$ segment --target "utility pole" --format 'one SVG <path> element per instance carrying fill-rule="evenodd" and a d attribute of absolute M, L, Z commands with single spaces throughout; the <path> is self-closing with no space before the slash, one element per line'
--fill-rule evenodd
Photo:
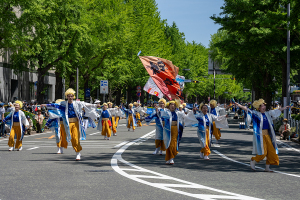
<path fill-rule="evenodd" d="M 214 60 L 213 63 L 213 68 L 214 82 L 214 100 L 215 98 L 215 73 Z"/>
<path fill-rule="evenodd" d="M 283 105 L 286 106 L 290 105 L 290 31 L 289 29 L 290 21 L 289 21 L 288 22 L 287 29 L 287 76 L 286 95 L 287 99 L 286 100 L 287 105 Z M 286 109 L 284 112 L 284 118 L 289 119 L 289 109 Z M 287 6 L 287 15 L 288 19 L 289 20 L 290 15 L 290 2 Z"/>

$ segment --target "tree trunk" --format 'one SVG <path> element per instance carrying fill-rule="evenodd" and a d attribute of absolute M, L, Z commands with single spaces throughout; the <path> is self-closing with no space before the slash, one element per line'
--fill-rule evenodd
<path fill-rule="evenodd" d="M 37 100 L 38 104 L 40 104 L 44 103 L 44 93 L 45 95 L 44 86 L 45 88 L 44 79 L 44 75 L 43 68 L 38 68 L 37 72 L 38 72 L 37 88 Z"/>
<path fill-rule="evenodd" d="M 71 88 L 75 90 L 76 90 L 75 86 L 76 78 L 75 79 L 76 75 L 76 70 L 74 73 L 73 71 L 70 75 L 69 80 L 70 81 L 69 84 L 69 88 Z"/>
<path fill-rule="evenodd" d="M 121 97 L 121 90 L 122 89 L 118 88 L 116 94 L 117 92 L 115 104 L 119 106 L 121 102 L 120 103 Z"/>
<path fill-rule="evenodd" d="M 140 101 L 142 105 L 144 104 L 144 100 L 145 92 L 142 88 L 141 93 Z"/>
<path fill-rule="evenodd" d="M 60 76 L 61 72 L 58 70 L 56 70 L 55 73 L 56 78 L 55 91 L 55 99 L 62 99 L 62 95 L 63 97 L 62 92 L 63 86 L 62 77 Z"/>
<path fill-rule="evenodd" d="M 131 89 L 130 85 L 128 85 L 127 92 L 128 97 L 127 98 L 127 105 L 129 105 L 131 103 L 132 99 L 132 87 Z"/>

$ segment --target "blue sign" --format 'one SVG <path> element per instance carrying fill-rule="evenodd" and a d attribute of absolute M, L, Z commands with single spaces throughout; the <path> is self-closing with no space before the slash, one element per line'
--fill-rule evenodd
<path fill-rule="evenodd" d="M 85 91 L 85 97 L 90 98 L 90 88 L 86 88 Z"/>

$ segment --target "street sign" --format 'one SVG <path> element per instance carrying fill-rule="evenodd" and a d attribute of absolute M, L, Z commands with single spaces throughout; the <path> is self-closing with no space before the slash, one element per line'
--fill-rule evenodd
<path fill-rule="evenodd" d="M 90 88 L 86 88 L 85 91 L 85 101 L 89 101 L 90 99 Z"/>
<path fill-rule="evenodd" d="M 141 90 L 137 90 L 137 93 L 141 93 Z"/>
<path fill-rule="evenodd" d="M 139 93 L 138 91 L 137 96 L 140 97 L 141 95 L 140 91 Z"/>
<path fill-rule="evenodd" d="M 108 80 L 101 80 L 100 83 L 100 94 L 108 94 Z"/>
<path fill-rule="evenodd" d="M 137 103 L 140 104 L 140 100 L 137 100 Z"/>
<path fill-rule="evenodd" d="M 137 90 L 141 90 L 141 86 L 137 86 Z"/>

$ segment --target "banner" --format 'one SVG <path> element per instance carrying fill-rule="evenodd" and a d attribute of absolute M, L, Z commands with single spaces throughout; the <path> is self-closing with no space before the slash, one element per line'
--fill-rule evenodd
<path fill-rule="evenodd" d="M 175 98 L 178 97 L 183 100 L 182 93 L 179 83 L 176 81 L 176 77 L 178 74 L 178 67 L 174 66 L 171 61 L 161 58 L 154 57 L 150 56 L 141 56 L 139 57 L 145 68 L 154 82 L 165 96 L 170 100 Z"/>
<path fill-rule="evenodd" d="M 179 84 L 181 89 L 181 91 L 183 91 L 185 84 L 184 85 L 185 79 L 185 77 L 183 76 L 178 75 L 176 76 L 176 80 Z"/>
<path fill-rule="evenodd" d="M 150 76 L 149 78 L 143 89 L 148 93 L 152 95 L 154 95 L 160 98 L 164 97 L 163 96 L 163 93 L 161 91 L 154 82 Z"/>

